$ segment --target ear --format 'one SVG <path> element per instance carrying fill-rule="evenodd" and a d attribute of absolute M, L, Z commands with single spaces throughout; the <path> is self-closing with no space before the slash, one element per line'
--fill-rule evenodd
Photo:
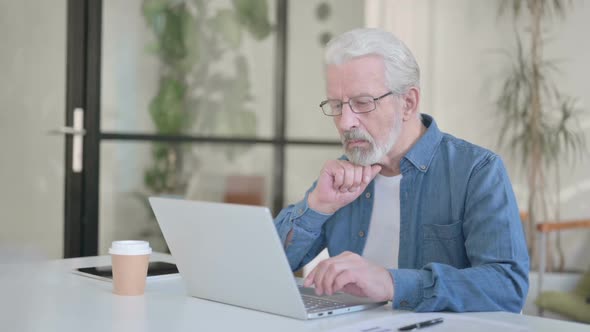
<path fill-rule="evenodd" d="M 420 93 L 419 89 L 415 87 L 411 87 L 403 96 L 401 96 L 402 100 L 403 118 L 405 122 L 410 119 L 416 117 L 415 113 L 418 112 L 418 107 L 420 99 Z"/>

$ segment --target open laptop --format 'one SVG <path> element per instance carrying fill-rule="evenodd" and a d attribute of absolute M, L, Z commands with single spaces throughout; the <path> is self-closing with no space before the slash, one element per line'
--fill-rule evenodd
<path fill-rule="evenodd" d="M 151 197 L 149 201 L 172 255 L 175 259 L 179 271 L 186 284 L 189 295 L 200 298 L 304 320 L 335 315 L 378 307 L 386 303 L 339 293 L 329 296 L 316 296 L 312 288 L 301 287 L 301 279 L 294 278 L 284 251 L 283 246 L 277 233 L 269 210 L 264 207 L 193 201 L 178 199 Z"/>

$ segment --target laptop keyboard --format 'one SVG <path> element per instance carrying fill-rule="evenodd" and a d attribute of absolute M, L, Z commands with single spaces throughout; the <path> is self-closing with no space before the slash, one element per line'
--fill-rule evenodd
<path fill-rule="evenodd" d="M 319 311 L 342 308 L 348 306 L 343 303 L 312 296 L 302 294 L 302 298 L 306 309 L 310 312 Z"/>

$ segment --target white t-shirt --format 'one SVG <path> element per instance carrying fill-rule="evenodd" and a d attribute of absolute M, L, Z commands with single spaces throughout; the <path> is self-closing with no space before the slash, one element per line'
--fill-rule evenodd
<path fill-rule="evenodd" d="M 372 213 L 365 247 L 362 256 L 374 263 L 389 269 L 398 267 L 399 240 L 400 234 L 400 184 L 402 175 L 387 177 L 378 174 L 375 179 L 375 187 Z"/>

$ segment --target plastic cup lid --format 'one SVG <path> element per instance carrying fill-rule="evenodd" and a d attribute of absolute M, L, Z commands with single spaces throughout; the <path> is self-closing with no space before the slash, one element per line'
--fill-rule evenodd
<path fill-rule="evenodd" d="M 120 255 L 144 255 L 151 254 L 152 250 L 148 242 L 146 241 L 139 241 L 127 240 L 125 241 L 116 241 L 112 242 L 111 248 L 109 250 L 109 254 Z"/>

